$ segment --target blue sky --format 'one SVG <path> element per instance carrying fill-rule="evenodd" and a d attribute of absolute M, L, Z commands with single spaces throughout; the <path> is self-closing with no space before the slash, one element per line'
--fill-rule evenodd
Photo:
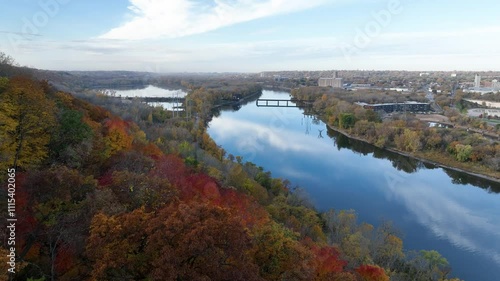
<path fill-rule="evenodd" d="M 500 70 L 500 19 L 497 0 L 470 1 L 434 0 L 215 0 L 18 0 L 0 0 L 0 50 L 12 56 L 22 65 L 55 70 L 127 70 L 161 72 L 255 72 L 275 70 L 320 70 L 341 69 L 418 70 Z"/>

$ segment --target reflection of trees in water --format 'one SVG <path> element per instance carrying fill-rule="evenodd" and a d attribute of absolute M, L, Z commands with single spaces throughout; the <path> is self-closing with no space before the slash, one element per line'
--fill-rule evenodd
<path fill-rule="evenodd" d="M 380 149 L 375 150 L 379 150 L 374 153 L 375 158 L 383 159 L 387 159 L 391 161 L 393 167 L 400 171 L 403 171 L 407 173 L 414 173 L 424 167 L 423 163 L 421 161 L 402 155 L 395 153 L 384 151 Z"/>
<path fill-rule="evenodd" d="M 414 173 L 423 168 L 428 169 L 434 169 L 439 168 L 432 164 L 422 162 L 418 160 L 402 155 L 382 149 L 364 142 L 349 138 L 331 129 L 327 125 L 327 132 L 329 137 L 333 139 L 335 144 L 339 150 L 343 148 L 349 149 L 357 153 L 365 155 L 372 153 L 374 158 L 383 159 L 387 159 L 391 161 L 393 167 L 400 171 L 403 171 L 407 173 Z M 475 186 L 485 189 L 491 193 L 500 193 L 500 183 L 483 179 L 469 174 L 448 169 L 443 169 L 450 178 L 453 184 L 465 185 L 469 184 Z"/>
<path fill-rule="evenodd" d="M 500 193 L 500 183 L 492 181 L 490 181 L 471 175 L 448 169 L 443 169 L 446 173 L 446 174 L 452 178 L 452 183 L 459 185 L 471 185 L 480 187 L 487 190 L 490 193 Z"/>
<path fill-rule="evenodd" d="M 407 173 L 414 173 L 424 166 L 422 162 L 402 155 L 385 150 L 358 140 L 352 139 L 344 135 L 334 131 L 328 128 L 328 135 L 334 139 L 335 144 L 339 150 L 343 148 L 349 149 L 357 153 L 359 153 L 365 156 L 372 154 L 374 158 L 382 159 L 386 159 L 390 160 L 394 168 L 400 171 L 403 171 Z"/>
<path fill-rule="evenodd" d="M 331 129 L 327 126 L 327 135 L 331 138 L 333 139 L 334 143 L 338 150 L 340 150 L 343 148 L 350 149 L 350 147 L 349 138 L 348 138 L 343 135 L 338 133 Z"/>

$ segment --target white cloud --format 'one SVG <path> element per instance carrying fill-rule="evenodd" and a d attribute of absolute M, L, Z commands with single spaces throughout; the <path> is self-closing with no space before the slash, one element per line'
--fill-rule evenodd
<path fill-rule="evenodd" d="M 235 24 L 275 15 L 294 12 L 315 7 L 332 1 L 324 0 L 310 0 L 306 1 L 300 0 L 214 0 L 209 4 L 201 4 L 193 0 L 130 0 L 129 10 L 133 13 L 132 19 L 100 36 L 107 39 L 124 39 L 133 40 L 180 37 L 207 32 Z"/>

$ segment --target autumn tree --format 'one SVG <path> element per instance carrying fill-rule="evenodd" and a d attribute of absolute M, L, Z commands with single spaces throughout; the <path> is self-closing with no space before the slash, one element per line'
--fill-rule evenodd
<path fill-rule="evenodd" d="M 28 78 L 22 77 L 16 77 L 11 79 L 7 88 L 0 96 L 0 136 L 1 158 L 3 165 L 26 168 L 38 164 L 48 156 L 48 151 L 47 146 L 50 140 L 50 131 L 54 124 L 54 105 L 47 97 L 39 83 Z"/>
<path fill-rule="evenodd" d="M 385 273 L 384 269 L 374 265 L 363 265 L 356 269 L 356 272 L 361 276 L 361 280 L 364 281 L 389 281 L 389 277 Z"/>
<path fill-rule="evenodd" d="M 182 204 L 170 206 L 161 212 L 156 220 L 152 220 L 150 226 L 147 230 L 151 233 L 150 245 L 146 250 L 155 260 L 153 264 L 155 268 L 152 273 L 153 280 L 167 280 L 173 273 L 174 279 L 189 280 L 260 280 L 256 266 L 249 257 L 248 252 L 251 248 L 251 240 L 248 233 L 241 225 L 241 219 L 229 209 L 203 204 L 193 204 L 189 205 Z"/>
<path fill-rule="evenodd" d="M 127 207 L 130 211 L 136 209 L 142 206 L 151 209 L 155 209 L 170 202 L 174 198 L 176 197 L 177 191 L 164 179 L 153 177 L 143 174 L 138 174 L 127 171 L 115 171 L 112 175 L 112 181 L 109 187 L 116 196 L 120 203 Z"/>
<path fill-rule="evenodd" d="M 395 141 L 397 148 L 404 151 L 412 152 L 419 151 L 421 148 L 421 143 L 419 133 L 410 129 L 404 129 L 403 133 L 399 135 L 396 136 Z"/>
<path fill-rule="evenodd" d="M 397 236 L 397 232 L 390 223 L 385 223 L 376 229 L 375 236 L 372 241 L 371 254 L 376 264 L 381 266 L 385 268 L 392 268 L 395 263 L 405 258 L 403 251 L 403 241 Z"/>
<path fill-rule="evenodd" d="M 290 230 L 275 222 L 271 222 L 261 227 L 255 228 L 252 234 L 255 242 L 254 255 L 254 259 L 260 269 L 260 275 L 267 280 L 312 280 L 314 273 L 312 264 L 313 260 L 313 255 L 311 251 L 297 241 L 298 235 Z"/>
<path fill-rule="evenodd" d="M 144 247 L 146 235 L 145 230 L 147 225 L 147 221 L 151 218 L 151 214 L 147 213 L 142 209 L 138 209 L 133 212 L 118 216 L 107 216 L 102 213 L 98 213 L 93 217 L 90 229 L 90 233 L 86 247 L 87 255 L 93 263 L 91 274 L 91 280 L 132 280 L 145 279 L 151 268 L 148 257 L 144 253 Z"/>
<path fill-rule="evenodd" d="M 306 239 L 305 243 L 308 244 L 308 241 L 312 252 L 314 255 L 314 265 L 315 273 L 314 280 L 320 281 L 321 280 L 351 280 L 345 276 L 344 272 L 344 268 L 347 264 L 347 262 L 340 259 L 340 255 L 338 249 L 334 247 L 327 246 L 320 247 L 315 244 L 310 242 Z M 354 280 L 354 276 L 350 276 L 353 277 Z"/>
<path fill-rule="evenodd" d="M 129 149 L 132 146 L 133 138 L 129 133 L 129 124 L 126 122 L 118 118 L 113 118 L 106 121 L 105 124 L 105 134 L 104 141 L 106 145 L 106 149 L 105 154 L 109 156 L 113 155 L 123 150 Z"/>
<path fill-rule="evenodd" d="M 18 212 L 23 212 L 23 223 L 18 232 L 19 259 L 30 262 L 26 268 L 25 276 L 35 276 L 40 271 L 54 280 L 75 266 L 74 260 L 68 257 L 79 257 L 78 253 L 84 247 L 88 224 L 90 223 L 87 206 L 87 196 L 94 190 L 96 183 L 92 176 L 83 176 L 77 171 L 60 166 L 47 170 L 31 171 L 18 187 L 19 197 L 24 203 Z M 31 266 L 35 263 L 37 267 Z"/>
<path fill-rule="evenodd" d="M 94 263 L 92 274 L 93 280 L 139 279 L 160 280 L 262 280 L 258 275 L 258 270 L 248 254 L 252 245 L 248 232 L 241 224 L 240 219 L 231 210 L 211 205 L 193 202 L 189 204 L 174 203 L 153 214 L 145 212 L 144 209 L 138 209 L 131 213 L 109 217 L 103 214 L 96 215 L 92 222 L 90 237 L 87 247 L 87 253 Z"/>
<path fill-rule="evenodd" d="M 468 161 L 472 153 L 473 149 L 471 145 L 467 145 L 457 144 L 456 147 L 456 159 L 461 162 L 465 162 Z"/>
<path fill-rule="evenodd" d="M 322 242 L 326 242 L 326 237 L 322 230 L 320 218 L 315 210 L 306 207 L 300 204 L 292 205 L 290 199 L 294 197 L 291 195 L 286 196 L 284 195 L 280 195 L 275 197 L 272 203 L 266 208 L 270 214 L 276 221 L 281 223 L 298 233 L 303 237 L 309 237 L 315 241 Z"/>

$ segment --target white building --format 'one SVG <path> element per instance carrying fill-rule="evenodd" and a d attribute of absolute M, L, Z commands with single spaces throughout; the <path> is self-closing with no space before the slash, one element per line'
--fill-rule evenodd
<path fill-rule="evenodd" d="M 390 91 L 404 92 L 408 92 L 411 90 L 408 88 L 394 87 L 396 88 L 389 88 Z"/>
<path fill-rule="evenodd" d="M 481 86 L 481 76 L 477 74 L 476 74 L 475 78 L 474 87 L 476 88 L 480 88 Z"/>

